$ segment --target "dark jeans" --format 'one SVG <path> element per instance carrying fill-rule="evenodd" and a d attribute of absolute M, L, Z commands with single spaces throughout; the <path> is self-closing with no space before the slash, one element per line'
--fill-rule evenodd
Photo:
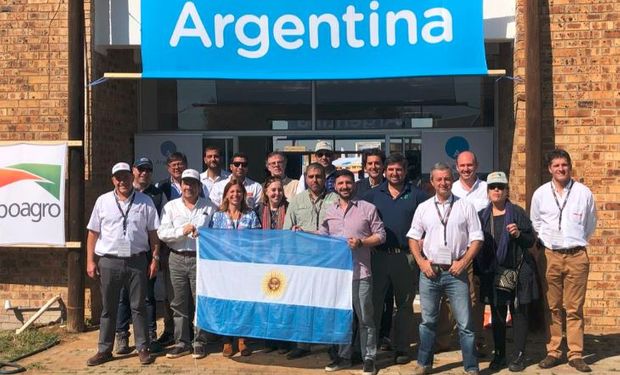
<path fill-rule="evenodd" d="M 381 320 L 380 332 L 378 336 L 381 338 L 385 337 L 390 338 L 391 336 L 392 321 L 394 306 L 394 294 L 392 285 L 390 285 L 387 291 L 385 298 L 384 303 Z"/>
<path fill-rule="evenodd" d="M 131 312 L 129 294 L 128 290 L 124 287 L 122 287 L 117 315 L 116 333 L 128 332 L 131 319 Z M 147 281 L 147 286 L 145 303 L 147 326 L 149 334 L 156 332 L 157 328 L 156 321 L 156 303 L 154 287 L 155 288 L 156 277 Z"/>
<path fill-rule="evenodd" d="M 512 320 L 512 327 L 514 346 L 514 353 L 524 352 L 528 330 L 528 305 L 521 305 L 516 309 L 512 303 L 510 309 Z M 495 350 L 496 355 L 502 357 L 506 357 L 506 320 L 508 305 L 501 305 L 499 306 L 491 305 L 492 319 L 492 326 Z"/>

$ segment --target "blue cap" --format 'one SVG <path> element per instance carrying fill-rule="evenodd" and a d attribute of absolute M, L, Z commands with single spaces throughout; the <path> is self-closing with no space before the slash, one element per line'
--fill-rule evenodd
<path fill-rule="evenodd" d="M 143 157 L 136 159 L 136 160 L 133 165 L 135 167 L 147 167 L 151 169 L 153 169 L 153 165 L 152 161 L 148 158 L 144 157 Z"/>

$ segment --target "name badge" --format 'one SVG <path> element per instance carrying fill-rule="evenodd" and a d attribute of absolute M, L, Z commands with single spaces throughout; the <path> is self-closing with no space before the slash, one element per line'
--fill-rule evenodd
<path fill-rule="evenodd" d="M 125 238 L 124 238 L 117 240 L 115 243 L 115 247 L 117 251 L 118 257 L 129 257 L 131 256 L 131 252 L 130 241 Z"/>
<path fill-rule="evenodd" d="M 433 260 L 433 263 L 441 265 L 451 265 L 452 263 L 452 253 L 450 249 L 446 246 L 440 246 Z"/>

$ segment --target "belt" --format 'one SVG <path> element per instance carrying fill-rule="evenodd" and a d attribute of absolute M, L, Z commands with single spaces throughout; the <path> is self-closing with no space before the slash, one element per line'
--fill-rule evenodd
<path fill-rule="evenodd" d="M 99 257 L 105 258 L 114 259 L 119 259 L 124 260 L 131 259 L 144 256 L 146 255 L 146 252 L 139 252 L 141 253 L 132 254 L 131 256 L 127 257 L 121 257 L 116 255 L 106 254 Z"/>
<path fill-rule="evenodd" d="M 378 249 L 377 248 L 377 252 L 388 253 L 386 254 L 391 254 L 408 253 L 410 249 L 406 248 L 394 247 L 383 247 Z"/>
<path fill-rule="evenodd" d="M 442 271 L 447 271 L 449 270 L 451 266 L 449 265 L 431 264 L 431 266 L 433 270 L 435 273 L 439 273 Z"/>
<path fill-rule="evenodd" d="M 196 257 L 196 251 L 180 251 L 172 249 L 170 249 L 171 252 L 181 256 L 188 257 Z"/>
<path fill-rule="evenodd" d="M 575 254 L 583 250 L 585 250 L 585 247 L 583 246 L 576 246 L 576 247 L 560 249 L 551 249 L 551 250 L 560 254 L 569 255 Z"/>

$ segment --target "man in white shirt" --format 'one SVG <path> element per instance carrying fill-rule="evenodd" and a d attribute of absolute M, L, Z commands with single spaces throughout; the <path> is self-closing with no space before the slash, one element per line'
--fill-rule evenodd
<path fill-rule="evenodd" d="M 572 164 L 570 156 L 565 150 L 557 149 L 548 153 L 546 157 L 548 169 L 553 179 L 538 188 L 532 197 L 530 214 L 533 226 L 539 236 L 539 241 L 545 249 L 546 270 L 543 285 L 549 307 L 548 326 L 547 356 L 539 363 L 539 367 L 546 369 L 559 365 L 562 354 L 561 344 L 562 340 L 562 308 L 566 310 L 566 331 L 569 365 L 582 372 L 590 372 L 591 368 L 583 361 L 584 316 L 583 312 L 589 269 L 589 261 L 586 250 L 586 246 L 596 227 L 596 210 L 592 192 L 584 185 L 572 179 Z"/>
<path fill-rule="evenodd" d="M 160 239 L 167 244 L 170 250 L 169 261 L 169 269 L 173 295 L 169 296 L 171 309 L 173 310 L 175 346 L 167 354 L 167 358 L 176 358 L 192 353 L 189 328 L 194 315 L 190 310 L 191 301 L 196 299 L 196 238 L 198 234 L 198 228 L 207 225 L 215 209 L 207 199 L 200 197 L 202 186 L 199 174 L 196 170 L 186 169 L 182 175 L 181 184 L 182 194 L 180 198 L 171 201 L 164 206 L 162 213 L 161 225 L 157 232 Z M 193 350 L 193 358 L 198 359 L 206 356 L 206 333 L 198 329 L 194 337 Z"/>
<path fill-rule="evenodd" d="M 151 198 L 145 194 L 137 191 L 133 187 L 133 176 L 129 164 L 121 162 L 114 165 L 112 172 L 113 191 L 103 194 L 97 199 L 88 224 L 87 249 L 87 274 L 94 279 L 99 278 L 103 308 L 101 313 L 98 352 L 86 362 L 88 366 L 97 366 L 113 359 L 112 355 L 120 293 L 123 286 L 129 289 L 134 333 L 138 358 L 142 364 L 150 364 L 155 360 L 148 351 L 149 339 L 147 331 L 145 301 L 147 289 L 147 279 L 156 277 L 159 261 L 159 241 L 156 231 L 159 225 L 159 220 L 155 206 Z M 147 252 L 150 248 L 152 255 L 152 262 L 147 262 Z"/>
<path fill-rule="evenodd" d="M 233 157 L 230 166 L 232 172 L 230 176 L 227 178 L 214 184 L 212 189 L 209 194 L 210 200 L 218 207 L 222 202 L 224 190 L 226 186 L 231 179 L 234 178 L 242 183 L 246 190 L 246 201 L 249 207 L 253 209 L 259 204 L 262 197 L 262 186 L 256 182 L 247 177 L 248 167 L 248 158 L 246 154 L 242 153 L 236 153 Z"/>
<path fill-rule="evenodd" d="M 230 176 L 231 173 L 221 168 L 221 152 L 219 148 L 212 146 L 207 146 L 204 151 L 204 155 L 203 160 L 208 169 L 199 175 L 203 186 L 203 193 L 205 197 L 209 197 L 209 194 L 214 184 L 227 178 Z"/>
<path fill-rule="evenodd" d="M 474 375 L 480 374 L 475 349 L 475 340 L 472 323 L 467 269 L 480 249 L 484 238 L 477 212 L 471 203 L 456 197 L 451 193 L 452 181 L 452 172 L 449 166 L 438 162 L 431 171 L 431 183 L 435 189 L 436 195 L 422 203 L 415 212 L 410 229 L 407 234 L 411 251 L 421 271 L 419 286 L 422 311 L 422 322 L 419 327 L 420 345 L 418 351 L 418 364 L 413 374 L 428 374 L 432 368 L 440 298 L 444 294 L 448 297 L 453 315 L 457 322 L 464 367 L 467 374 Z M 424 237 L 423 250 L 418 242 Z"/>
<path fill-rule="evenodd" d="M 459 153 L 456 159 L 456 167 L 459 175 L 459 179 L 453 183 L 451 191 L 457 197 L 465 200 L 473 204 L 477 213 L 485 208 L 489 203 L 487 191 L 487 183 L 479 179 L 477 173 L 479 165 L 475 154 L 471 151 L 464 151 Z M 484 306 L 481 302 L 480 297 L 480 281 L 478 276 L 474 275 L 473 264 L 468 270 L 472 308 L 473 327 L 476 338 L 477 355 L 482 355 L 479 349 L 483 346 L 483 326 Z M 440 315 L 437 336 L 437 351 L 442 351 L 449 350 L 452 344 L 452 334 L 456 327 L 452 318 L 448 301 L 442 298 L 440 310 Z"/>

